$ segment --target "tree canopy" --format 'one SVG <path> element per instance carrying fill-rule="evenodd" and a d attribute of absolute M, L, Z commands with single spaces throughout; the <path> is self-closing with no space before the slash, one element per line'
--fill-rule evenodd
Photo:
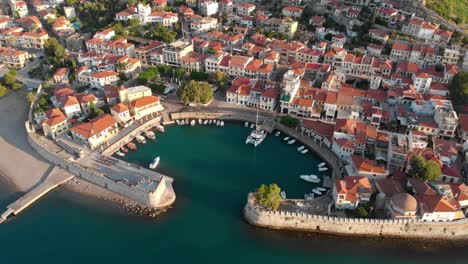
<path fill-rule="evenodd" d="M 458 105 L 468 105 L 468 72 L 464 71 L 466 72 L 461 72 L 457 74 L 454 76 L 449 84 L 449 87 L 450 97 L 455 104 Z"/>
<path fill-rule="evenodd" d="M 258 189 L 256 193 L 256 198 L 259 203 L 265 207 L 269 208 L 276 211 L 282 199 L 280 194 L 281 192 L 280 186 L 279 188 L 277 184 L 271 184 L 267 186 L 267 185 L 262 184 Z"/>
<path fill-rule="evenodd" d="M 228 76 L 224 73 L 219 71 L 214 72 L 209 74 L 209 81 L 214 84 L 222 88 L 225 88 L 227 85 L 229 80 Z"/>
<path fill-rule="evenodd" d="M 2 97 L 6 95 L 7 93 L 7 88 L 4 86 L 0 84 L 0 97 Z"/>
<path fill-rule="evenodd" d="M 92 101 L 90 104 L 90 111 L 89 118 L 91 119 L 101 115 L 102 114 L 104 114 L 104 111 L 101 109 L 96 107 L 94 103 Z"/>
<path fill-rule="evenodd" d="M 153 81 L 158 79 L 159 77 L 159 72 L 157 68 L 152 66 L 146 70 L 141 72 L 138 77 L 136 81 L 140 84 L 145 84 L 149 81 Z"/>
<path fill-rule="evenodd" d="M 182 101 L 186 104 L 193 102 L 196 103 L 201 103 L 205 104 L 212 100 L 213 96 L 213 90 L 209 84 L 205 82 L 199 82 L 193 80 L 184 84 L 180 87 L 178 91 L 178 95 L 180 96 Z"/>
<path fill-rule="evenodd" d="M 50 38 L 45 41 L 44 46 L 44 52 L 45 54 L 48 58 L 50 63 L 55 66 L 62 64 L 64 56 L 65 56 L 65 48 L 60 44 L 56 38 Z"/>
<path fill-rule="evenodd" d="M 408 173 L 409 177 L 426 181 L 433 181 L 437 179 L 441 174 L 441 168 L 439 164 L 432 160 L 426 160 L 423 156 L 419 155 L 412 157 L 410 161 L 410 169 Z"/>
<path fill-rule="evenodd" d="M 280 118 L 280 123 L 288 127 L 293 128 L 298 126 L 299 124 L 299 120 L 296 118 L 289 116 L 284 116 Z"/>

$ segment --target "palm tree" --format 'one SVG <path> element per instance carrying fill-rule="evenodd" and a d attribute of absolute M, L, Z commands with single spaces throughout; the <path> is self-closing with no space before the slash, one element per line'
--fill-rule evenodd
<path fill-rule="evenodd" d="M 28 92 L 26 95 L 26 100 L 30 103 L 34 102 L 37 98 L 37 94 L 33 92 Z"/>

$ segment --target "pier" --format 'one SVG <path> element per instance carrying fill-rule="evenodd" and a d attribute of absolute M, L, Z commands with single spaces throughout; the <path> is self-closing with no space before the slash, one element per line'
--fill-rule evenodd
<path fill-rule="evenodd" d="M 269 118 L 265 118 L 263 121 L 262 126 L 261 124 L 260 129 L 262 129 L 268 132 L 268 133 L 272 133 L 272 132 L 274 129 L 275 125 L 275 121 L 273 119 Z"/>
<path fill-rule="evenodd" d="M 31 190 L 14 202 L 7 206 L 7 210 L 0 216 L 0 223 L 2 223 L 9 217 L 13 215 L 17 215 L 29 206 L 49 192 L 57 187 L 62 184 L 73 178 L 74 176 L 67 172 L 57 167 L 54 167 L 44 180 L 44 181 Z"/>

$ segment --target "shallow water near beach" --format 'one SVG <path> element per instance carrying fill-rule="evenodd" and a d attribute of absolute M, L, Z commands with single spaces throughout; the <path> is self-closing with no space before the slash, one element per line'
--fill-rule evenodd
<path fill-rule="evenodd" d="M 114 205 L 107 202 L 66 192 L 62 190 L 54 191 L 19 215 L 0 225 L 0 251 L 3 263 L 160 263 L 214 263 L 346 263 L 350 264 L 375 263 L 468 263 L 468 245 L 457 242 L 437 243 L 433 241 L 386 239 L 368 239 L 272 230 L 254 227 L 245 222 L 242 217 L 242 209 L 248 193 L 263 183 L 277 183 L 290 198 L 300 198 L 311 190 L 312 185 L 299 179 L 300 174 L 323 174 L 316 171 L 316 165 L 322 161 L 312 153 L 301 155 L 297 150 L 298 144 L 288 145 L 279 137 L 271 135 L 257 148 L 245 144 L 245 139 L 251 130 L 238 123 L 228 123 L 225 127 L 205 126 L 168 126 L 164 134 L 157 133 L 157 141 L 138 146 L 138 151 L 129 154 L 123 159 L 146 166 L 157 156 L 161 156 L 159 171 L 175 179 L 174 187 L 177 194 L 177 200 L 173 207 L 155 219 L 150 219 L 128 215 Z M 0 182 L 0 204 L 2 208 L 14 199 L 13 189 L 6 183 Z"/>

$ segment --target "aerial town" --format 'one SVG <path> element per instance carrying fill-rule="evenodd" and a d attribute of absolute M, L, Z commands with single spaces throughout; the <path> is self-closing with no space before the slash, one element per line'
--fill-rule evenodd
<path fill-rule="evenodd" d="M 302 143 L 321 155 L 330 155 L 324 161 L 333 173 L 324 195 L 304 198 L 304 203 L 328 197 L 325 215 L 334 217 L 436 222 L 464 221 L 468 214 L 468 88 L 468 38 L 466 32 L 455 25 L 409 9 L 405 1 L 377 0 L 294 0 L 273 1 L 235 0 L 134 0 L 122 1 L 100 0 L 8 0 L 0 3 L 0 97 L 21 89 L 26 90 L 25 101 L 32 105 L 27 129 L 33 145 L 40 145 L 38 152 L 51 152 L 51 162 L 86 180 L 149 206 L 164 207 L 176 201 L 172 183 L 178 175 L 167 176 L 153 170 L 159 164 L 159 157 L 147 168 L 135 169 L 118 158 L 154 136 L 151 127 L 163 132 L 165 124 L 208 124 L 203 119 L 213 119 L 213 124 L 224 126 L 223 116 L 182 118 L 184 112 L 216 113 L 226 110 L 256 116 L 257 120 L 238 118 L 256 124 L 259 115 L 278 124 L 275 128 Z M 261 143 L 267 132 L 251 135 L 247 142 Z M 287 210 L 285 206 L 260 201 L 265 208 Z M 107 180 L 100 185 L 98 177 L 103 177 Z"/>

